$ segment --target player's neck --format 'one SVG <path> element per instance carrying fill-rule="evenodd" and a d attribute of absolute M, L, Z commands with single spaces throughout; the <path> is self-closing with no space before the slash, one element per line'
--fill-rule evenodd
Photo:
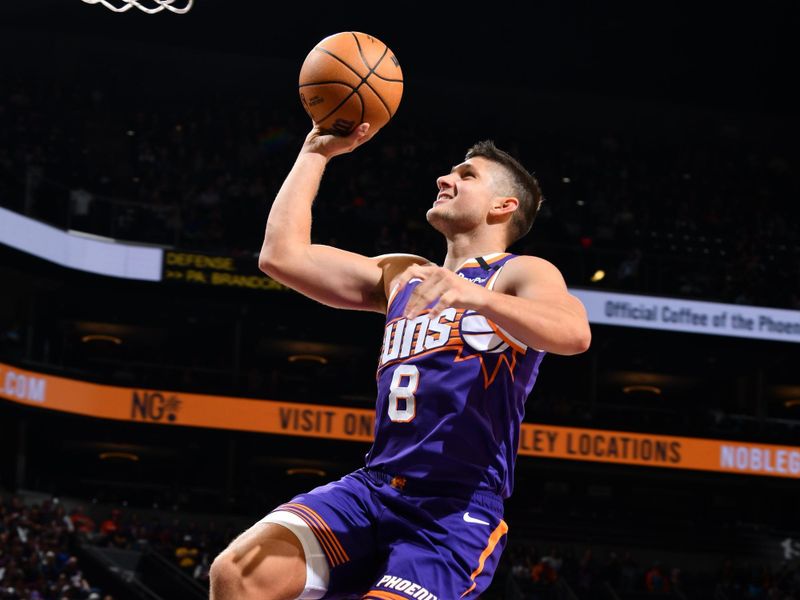
<path fill-rule="evenodd" d="M 495 240 L 481 240 L 469 239 L 465 237 L 458 237 L 454 239 L 448 239 L 446 256 L 444 260 L 443 267 L 453 271 L 457 270 L 467 260 L 492 254 L 505 252 L 506 248 L 504 244 Z"/>

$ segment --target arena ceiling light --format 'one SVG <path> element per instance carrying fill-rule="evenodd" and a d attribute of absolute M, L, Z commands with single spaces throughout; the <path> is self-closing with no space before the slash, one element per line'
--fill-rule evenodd
<path fill-rule="evenodd" d="M 629 385 L 622 388 L 623 393 L 628 394 L 640 393 L 644 393 L 656 395 L 661 395 L 663 390 L 659 387 L 654 385 L 640 385 Z"/>
<path fill-rule="evenodd" d="M 290 476 L 302 475 L 306 475 L 317 476 L 322 477 L 327 476 L 327 472 L 323 469 L 302 467 L 298 467 L 296 468 L 290 468 L 286 470 L 286 474 Z"/>
<path fill-rule="evenodd" d="M 288 362 L 292 363 L 299 362 L 313 362 L 324 365 L 328 364 L 328 359 L 323 356 L 314 354 L 296 354 L 288 356 Z"/>
<path fill-rule="evenodd" d="M 595 271 L 595 272 L 591 277 L 590 281 L 594 283 L 598 282 L 604 279 L 606 274 L 604 270 L 600 269 L 599 269 Z"/>
<path fill-rule="evenodd" d="M 127 452 L 103 452 L 98 455 L 101 460 L 125 460 L 133 462 L 139 462 L 139 456 L 133 453 Z"/>
<path fill-rule="evenodd" d="M 85 343 L 96 342 L 109 342 L 118 345 L 122 344 L 122 339 L 116 336 L 103 334 L 89 334 L 81 337 L 81 341 Z"/>

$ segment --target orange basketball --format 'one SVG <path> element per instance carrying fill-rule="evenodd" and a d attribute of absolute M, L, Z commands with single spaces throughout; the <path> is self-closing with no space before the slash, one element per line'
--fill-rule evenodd
<path fill-rule="evenodd" d="M 403 88 L 403 77 L 401 68 L 395 55 L 383 42 L 368 34 L 357 32 L 341 32 L 322 39 L 306 57 L 300 71 L 299 80 L 299 92 L 303 106 L 310 117 L 323 131 L 337 135 L 346 135 L 362 122 L 370 122 L 370 132 L 376 132 L 388 123 L 395 114 L 401 100 Z"/>

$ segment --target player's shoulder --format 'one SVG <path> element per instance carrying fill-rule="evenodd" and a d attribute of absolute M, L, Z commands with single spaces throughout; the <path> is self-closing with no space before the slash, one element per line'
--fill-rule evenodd
<path fill-rule="evenodd" d="M 548 260 L 534 255 L 518 254 L 512 254 L 505 265 L 508 270 L 514 270 L 540 272 L 561 272 L 555 264 Z"/>
<path fill-rule="evenodd" d="M 560 286 L 564 285 L 563 275 L 556 265 L 548 260 L 534 255 L 515 254 L 504 264 L 503 271 L 495 287 L 497 291 L 513 292 L 526 284 L 547 281 L 556 283 Z"/>

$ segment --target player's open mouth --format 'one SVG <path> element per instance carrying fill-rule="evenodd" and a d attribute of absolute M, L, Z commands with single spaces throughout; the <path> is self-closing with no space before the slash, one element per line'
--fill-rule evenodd
<path fill-rule="evenodd" d="M 434 206 L 440 203 L 450 200 L 452 200 L 452 196 L 450 196 L 446 194 L 440 194 L 434 202 L 433 204 Z"/>

